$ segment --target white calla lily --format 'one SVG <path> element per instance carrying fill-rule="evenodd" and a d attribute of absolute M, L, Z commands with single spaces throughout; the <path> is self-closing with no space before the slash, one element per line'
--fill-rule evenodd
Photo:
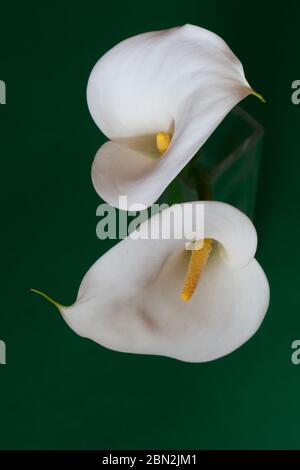
<path fill-rule="evenodd" d="M 82 281 L 76 302 L 71 307 L 64 307 L 54 302 L 61 312 L 64 319 L 75 332 L 113 350 L 135 353 L 161 355 L 191 362 L 201 362 L 213 360 L 231 352 L 248 340 L 258 329 L 267 311 L 269 300 L 269 287 L 265 274 L 254 257 L 257 243 L 256 231 L 252 223 L 242 212 L 227 204 L 209 201 L 204 203 L 204 240 L 215 240 L 211 254 L 202 265 L 201 279 L 196 287 L 199 275 L 196 268 L 191 268 L 192 260 L 196 262 L 202 250 L 190 251 L 185 250 L 185 239 L 142 239 L 141 234 L 147 233 L 151 223 L 151 233 L 170 230 L 170 210 L 174 221 L 173 231 L 177 230 L 184 205 L 197 203 L 180 204 L 165 210 L 142 223 L 139 230 L 113 247 L 92 266 Z M 193 296 L 185 303 L 187 288 L 192 283 Z"/>
<path fill-rule="evenodd" d="M 132 204 L 142 204 L 147 207 L 154 203 L 173 179 L 192 158 L 231 109 L 241 100 L 250 94 L 263 98 L 251 88 L 245 77 L 242 65 L 224 41 L 217 35 L 205 29 L 190 24 L 168 30 L 145 33 L 125 40 L 106 53 L 96 64 L 90 75 L 87 88 L 87 100 L 90 112 L 96 124 L 109 140 L 97 152 L 92 169 L 92 181 L 97 192 L 108 204 L 127 210 Z M 127 195 L 127 206 L 119 206 L 119 195 Z"/>

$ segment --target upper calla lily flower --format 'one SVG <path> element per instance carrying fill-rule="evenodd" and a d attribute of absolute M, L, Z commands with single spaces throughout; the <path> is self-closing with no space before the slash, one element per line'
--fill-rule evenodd
<path fill-rule="evenodd" d="M 170 230 L 170 210 L 174 221 L 172 228 L 173 236 L 182 221 L 182 210 L 188 203 L 172 206 L 142 223 L 139 229 L 114 247 L 98 260 L 86 274 L 80 286 L 76 302 L 71 307 L 64 307 L 53 301 L 70 327 L 81 336 L 89 338 L 104 346 L 118 351 L 169 356 L 183 361 L 196 362 L 210 361 L 230 353 L 249 339 L 259 327 L 267 311 L 269 300 L 269 287 L 265 274 L 254 257 L 257 243 L 256 231 L 250 220 L 238 210 L 226 204 L 212 201 L 204 203 L 204 243 L 200 249 L 187 250 L 185 240 L 173 237 L 169 239 L 155 239 L 158 233 L 164 234 Z M 143 239 L 141 235 L 149 232 L 151 226 L 152 239 Z"/>
<path fill-rule="evenodd" d="M 109 140 L 97 152 L 92 169 L 92 180 L 97 193 L 109 204 L 126 210 L 134 204 L 142 204 L 147 207 L 154 203 L 173 179 L 192 158 L 231 109 L 250 93 L 264 99 L 251 88 L 245 77 L 242 65 L 224 41 L 217 35 L 205 29 L 190 24 L 181 27 L 137 35 L 122 42 L 109 51 L 97 62 L 90 75 L 87 88 L 87 100 L 90 112 L 96 124 Z M 119 207 L 119 195 L 127 196 L 127 206 Z"/>

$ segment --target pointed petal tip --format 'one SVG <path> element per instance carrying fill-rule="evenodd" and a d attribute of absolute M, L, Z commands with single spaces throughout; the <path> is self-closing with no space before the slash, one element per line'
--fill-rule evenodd
<path fill-rule="evenodd" d="M 262 103 L 266 103 L 266 99 L 259 93 L 252 89 L 251 90 L 251 94 L 257 97 Z"/>
<path fill-rule="evenodd" d="M 32 288 L 28 290 L 31 292 L 33 292 L 40 296 L 44 298 L 52 304 L 60 311 L 60 309 L 65 308 L 67 307 L 63 305 L 53 299 L 49 296 L 43 292 L 33 288 Z"/>

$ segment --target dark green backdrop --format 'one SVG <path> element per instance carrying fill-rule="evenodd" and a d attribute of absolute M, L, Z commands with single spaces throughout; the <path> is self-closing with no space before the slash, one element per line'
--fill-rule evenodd
<path fill-rule="evenodd" d="M 98 1 L 79 2 L 6 2 L 0 6 L 0 78 L 7 83 L 7 105 L 0 107 L 2 276 L 0 323 L 0 338 L 7 342 L 7 365 L 0 367 L 0 448 L 40 449 L 143 448 L 255 449 L 300 448 L 299 421 L 300 368 L 291 364 L 291 341 L 300 338 L 299 240 L 300 236 L 299 132 L 300 108 L 291 104 L 291 81 L 300 78 L 300 4 L 296 2 L 190 0 L 174 1 Z M 227 357 L 208 364 L 188 364 L 165 358 L 115 353 L 75 335 L 66 325 L 54 307 L 27 291 L 31 286 L 44 290 L 66 304 L 74 300 L 82 276 L 90 266 L 111 245 L 96 238 L 96 207 L 100 202 L 91 184 L 90 169 L 94 154 L 104 139 L 91 120 L 85 101 L 86 82 L 92 66 L 103 53 L 124 38 L 141 32 L 180 25 L 187 22 L 209 28 L 224 37 L 243 62 L 249 82 L 268 98 L 265 106 L 249 96 L 242 105 L 265 126 L 266 133 L 256 215 L 259 244 L 258 258 L 269 277 L 272 297 L 269 312 L 260 330 L 246 345 Z"/>

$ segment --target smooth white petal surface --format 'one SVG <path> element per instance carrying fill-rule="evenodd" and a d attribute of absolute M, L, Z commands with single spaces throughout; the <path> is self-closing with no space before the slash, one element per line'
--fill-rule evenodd
<path fill-rule="evenodd" d="M 203 272 L 195 293 L 189 302 L 183 302 L 180 298 L 190 253 L 185 250 L 184 240 L 135 240 L 128 238 L 122 241 L 98 260 L 86 274 L 81 284 L 76 302 L 70 307 L 61 309 L 64 318 L 71 328 L 80 335 L 87 337 L 108 348 L 124 352 L 164 355 L 186 361 L 195 362 L 209 361 L 230 353 L 250 338 L 260 326 L 268 307 L 269 299 L 269 287 L 264 272 L 254 258 L 257 240 L 255 230 L 250 220 L 238 210 L 226 204 L 215 202 L 205 202 L 205 237 L 216 239 L 213 252 Z M 175 222 L 180 220 L 180 211 L 183 205 L 166 210 L 150 219 L 152 227 L 167 229 L 164 225 L 169 224 L 168 211 L 173 210 Z M 141 225 L 141 231 L 147 230 L 147 221 Z"/>
<path fill-rule="evenodd" d="M 177 28 L 138 35 L 120 43 L 103 56 L 97 63 L 91 73 L 87 89 L 87 100 L 92 117 L 100 129 L 111 141 L 102 146 L 96 155 L 92 170 L 92 178 L 96 190 L 103 199 L 118 208 L 118 198 L 120 194 L 128 196 L 128 204 L 139 203 L 149 206 L 155 201 L 174 178 L 195 154 L 231 109 L 252 91 L 245 77 L 241 63 L 221 38 L 213 33 L 197 26 L 186 25 Z M 167 152 L 160 159 L 155 144 L 155 134 L 162 131 L 172 133 L 173 138 Z"/>

